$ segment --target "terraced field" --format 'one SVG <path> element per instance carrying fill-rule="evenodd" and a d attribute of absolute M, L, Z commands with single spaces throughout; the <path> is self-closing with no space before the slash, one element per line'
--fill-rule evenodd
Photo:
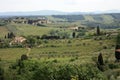
<path fill-rule="evenodd" d="M 81 60 L 78 61 L 84 61 L 91 62 L 92 58 L 93 57 L 97 57 L 100 52 L 104 55 L 105 58 L 109 56 L 110 61 L 111 60 L 115 60 L 114 57 L 114 47 L 115 43 L 113 39 L 109 40 L 102 40 L 102 43 L 101 41 L 97 41 L 92 39 L 80 40 L 82 39 L 68 39 L 64 40 L 48 40 L 47 43 L 42 42 L 42 44 L 35 48 L 31 48 L 30 54 L 30 58 L 39 59 L 44 59 L 42 58 L 49 59 L 54 58 L 59 59 L 63 59 L 67 60 L 64 58 L 72 58 L 77 57 Z M 22 54 L 26 54 L 27 53 L 27 49 L 25 48 L 9 48 L 5 49 L 0 49 L 0 58 L 3 60 L 13 60 L 13 61 L 19 58 Z M 107 49 L 104 49 L 104 47 L 107 47 Z"/>

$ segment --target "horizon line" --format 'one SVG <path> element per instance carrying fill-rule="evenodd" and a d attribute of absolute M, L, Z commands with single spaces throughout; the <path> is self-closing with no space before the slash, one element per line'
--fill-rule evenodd
<path fill-rule="evenodd" d="M 103 10 L 90 11 L 66 11 L 58 10 L 54 10 L 50 9 L 52 10 L 42 9 L 44 10 L 35 10 L 23 11 L 0 11 L 0 13 L 15 12 L 30 12 L 43 11 L 52 11 L 65 12 L 71 13 L 74 12 L 84 12 L 88 13 L 95 12 L 100 12 L 113 11 L 120 11 L 120 10 L 116 9 L 106 10 L 101 11 Z"/>

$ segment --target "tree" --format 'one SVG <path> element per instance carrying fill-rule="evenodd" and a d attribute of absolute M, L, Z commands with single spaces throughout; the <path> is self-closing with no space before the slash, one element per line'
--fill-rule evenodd
<path fill-rule="evenodd" d="M 103 58 L 101 52 L 98 57 L 98 64 L 103 65 L 104 65 L 104 63 Z"/>
<path fill-rule="evenodd" d="M 7 38 L 6 34 L 4 38 L 6 39 Z"/>
<path fill-rule="evenodd" d="M 7 37 L 8 38 L 10 38 L 10 34 L 8 32 Z"/>
<path fill-rule="evenodd" d="M 36 39 L 35 38 L 31 36 L 32 37 L 28 37 L 26 43 L 31 47 L 35 46 L 36 42 Z"/>
<path fill-rule="evenodd" d="M 74 31 L 72 34 L 73 39 L 74 37 L 75 39 L 76 34 Z"/>
<path fill-rule="evenodd" d="M 100 35 L 100 28 L 101 27 L 97 26 L 96 34 L 99 35 Z"/>
<path fill-rule="evenodd" d="M 107 68 L 104 64 L 103 58 L 101 52 L 98 56 L 98 60 L 97 65 L 98 69 L 102 71 L 105 71 Z"/>

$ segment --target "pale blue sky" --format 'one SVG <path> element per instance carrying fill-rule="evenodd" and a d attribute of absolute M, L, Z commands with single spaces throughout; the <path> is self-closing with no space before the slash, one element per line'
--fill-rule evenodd
<path fill-rule="evenodd" d="M 72 12 L 77 11 L 86 12 L 99 11 L 114 10 L 120 10 L 120 0 L 0 0 L 0 12 L 16 11 L 30 11 L 45 10 L 56 10 L 61 11 Z"/>

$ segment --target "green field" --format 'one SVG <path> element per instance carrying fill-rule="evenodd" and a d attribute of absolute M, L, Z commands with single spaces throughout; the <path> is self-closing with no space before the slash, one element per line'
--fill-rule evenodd
<path fill-rule="evenodd" d="M 96 65 L 96 63 L 95 63 L 100 52 L 101 53 L 102 53 L 104 61 L 106 62 L 106 60 L 109 64 L 114 63 L 115 59 L 114 50 L 115 52 L 115 40 L 113 36 L 113 39 L 105 39 L 101 40 L 87 39 L 82 39 L 78 38 L 74 39 L 68 39 L 50 40 L 45 40 L 47 41 L 41 40 L 41 44 L 37 46 L 30 49 L 29 54 L 29 58 L 28 63 L 27 61 L 25 65 L 26 65 L 25 69 L 28 68 L 28 69 L 35 65 L 35 64 L 36 60 L 37 62 L 36 66 L 39 63 L 43 65 L 43 67 L 46 62 L 47 67 L 51 69 L 51 65 L 55 67 L 57 67 L 61 65 L 65 66 L 65 64 L 71 65 L 78 65 L 76 66 L 83 65 L 88 65 L 86 64 L 92 65 Z M 0 51 L 0 57 L 1 61 L 0 63 L 4 68 L 6 72 L 5 71 L 5 76 L 8 76 L 4 79 L 8 80 L 13 76 L 11 75 L 16 74 L 15 69 L 10 76 L 9 68 L 8 68 L 11 64 L 15 64 L 21 57 L 21 55 L 29 53 L 27 48 L 1 48 Z M 109 71 L 116 73 L 119 73 L 119 68 L 111 70 L 107 70 L 103 73 L 100 74 L 106 75 L 110 72 Z M 23 78 L 27 78 L 26 74 L 28 75 L 32 75 L 25 72 Z M 91 67 L 94 68 L 96 67 Z M 21 76 L 23 75 L 18 75 Z M 105 38 L 105 36 L 103 37 Z M 32 65 L 33 63 L 34 65 Z M 112 75 L 111 73 L 110 75 Z M 76 78 L 75 80 L 77 80 Z M 53 62 L 55 63 L 52 63 Z M 84 67 L 85 69 L 85 66 Z M 24 70 L 24 67 L 23 68 Z"/>
<path fill-rule="evenodd" d="M 32 48 L 30 53 L 30 57 L 33 58 L 39 59 L 42 58 L 48 58 L 48 57 L 52 58 L 56 57 L 54 58 L 58 58 L 60 57 L 61 59 L 63 55 L 64 57 L 62 58 L 71 57 L 79 57 L 80 60 L 89 62 L 92 58 L 93 57 L 97 57 L 100 52 L 106 57 L 110 55 L 110 59 L 113 59 L 114 57 L 114 47 L 111 46 L 116 44 L 115 43 L 113 39 L 111 40 L 106 40 L 98 41 L 91 39 L 82 40 L 80 39 L 67 39 L 65 40 L 48 40 L 48 42 L 46 43 L 42 42 L 37 48 Z M 27 53 L 27 49 L 25 48 L 8 48 L 6 49 L 0 49 L 0 58 L 3 60 L 15 60 L 19 58 L 22 54 L 26 54 Z M 106 48 L 108 49 L 104 49 L 104 46 L 108 47 Z M 102 41 L 102 45 L 100 44 Z"/>

